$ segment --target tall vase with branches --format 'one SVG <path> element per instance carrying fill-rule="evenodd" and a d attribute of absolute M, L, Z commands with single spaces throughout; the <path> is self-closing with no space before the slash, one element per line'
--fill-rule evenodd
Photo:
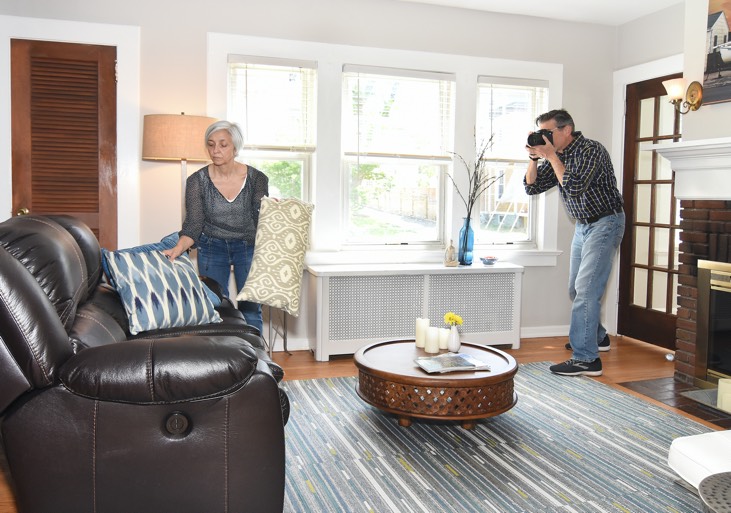
<path fill-rule="evenodd" d="M 447 174 L 466 209 L 465 222 L 458 241 L 458 258 L 460 265 L 472 265 L 472 250 L 468 248 L 471 226 L 472 212 L 481 195 L 502 178 L 503 174 L 492 176 L 487 168 L 488 163 L 485 157 L 493 143 L 493 135 L 487 141 L 482 143 L 477 149 L 475 160 L 471 163 L 467 161 L 458 153 L 452 153 L 467 172 L 468 180 L 468 187 L 466 195 L 462 192 L 451 174 Z"/>

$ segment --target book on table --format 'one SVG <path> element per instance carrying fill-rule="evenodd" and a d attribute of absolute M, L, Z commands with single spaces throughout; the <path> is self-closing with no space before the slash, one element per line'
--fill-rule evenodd
<path fill-rule="evenodd" d="M 415 358 L 415 363 L 428 373 L 441 373 L 461 371 L 480 371 L 484 370 L 489 371 L 490 369 L 489 365 L 475 357 L 465 353 L 445 353 L 436 356 Z"/>

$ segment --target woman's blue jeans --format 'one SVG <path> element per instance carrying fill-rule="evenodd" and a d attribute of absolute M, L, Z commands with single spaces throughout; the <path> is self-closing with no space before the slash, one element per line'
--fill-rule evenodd
<path fill-rule="evenodd" d="M 569 295 L 573 302 L 569 338 L 573 351 L 573 359 L 589 363 L 599 357 L 598 343 L 605 338 L 607 331 L 600 323 L 601 303 L 611 270 L 614 256 L 621 242 L 625 227 L 625 216 L 623 212 L 604 217 L 593 223 L 585 224 L 576 223 L 571 250 L 569 280 Z"/>
<path fill-rule="evenodd" d="M 230 275 L 232 265 L 234 270 L 234 275 L 237 292 L 242 289 L 248 276 L 252 261 L 254 249 L 254 245 L 235 239 L 221 239 L 209 237 L 202 233 L 198 242 L 198 270 L 200 274 L 214 279 L 221 287 L 224 294 L 228 297 Z M 258 329 L 261 335 L 263 328 L 261 304 L 245 301 L 238 301 L 238 308 L 244 316 L 248 324 Z"/>

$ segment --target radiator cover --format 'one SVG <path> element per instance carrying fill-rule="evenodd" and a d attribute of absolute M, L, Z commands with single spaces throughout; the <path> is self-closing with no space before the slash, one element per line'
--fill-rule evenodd
<path fill-rule="evenodd" d="M 310 344 L 318 361 L 325 361 L 334 354 L 351 354 L 367 344 L 388 339 L 414 339 L 416 317 L 429 317 L 431 326 L 445 327 L 443 317 L 446 312 L 454 312 L 463 317 L 464 324 L 459 327 L 462 340 L 487 345 L 509 344 L 514 348 L 519 347 L 520 297 L 523 267 L 503 263 L 489 268 L 446 268 L 439 266 L 387 266 L 380 270 L 370 266 L 309 266 L 311 289 L 317 292 L 316 339 Z"/>

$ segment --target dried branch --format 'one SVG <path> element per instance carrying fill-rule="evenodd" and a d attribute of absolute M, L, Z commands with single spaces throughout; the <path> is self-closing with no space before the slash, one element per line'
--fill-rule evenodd
<path fill-rule="evenodd" d="M 474 163 L 470 164 L 463 157 L 457 153 L 451 153 L 462 165 L 467 172 L 468 176 L 468 194 L 465 196 L 457 185 L 452 175 L 447 173 L 458 195 L 465 205 L 467 218 L 471 219 L 472 211 L 480 196 L 504 175 L 494 176 L 490 176 L 485 168 L 487 164 L 485 157 L 486 154 L 493 144 L 493 135 L 488 140 L 479 146 Z"/>

